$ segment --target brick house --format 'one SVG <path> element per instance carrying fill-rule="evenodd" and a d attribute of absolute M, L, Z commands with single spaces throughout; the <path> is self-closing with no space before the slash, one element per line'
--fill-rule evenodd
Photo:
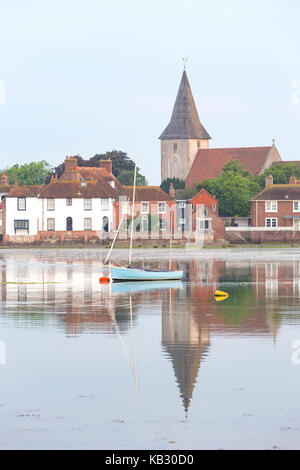
<path fill-rule="evenodd" d="M 136 186 L 135 197 L 134 218 L 136 218 L 135 224 L 137 231 L 146 234 L 150 231 L 158 232 L 170 234 L 170 221 L 172 221 L 172 230 L 174 230 L 174 221 L 175 202 L 174 198 L 165 192 L 158 186 Z M 122 224 L 121 231 L 126 231 L 132 216 L 133 186 L 124 187 L 119 199 L 114 201 L 114 212 L 115 226 L 118 227 L 122 218 Z"/>
<path fill-rule="evenodd" d="M 252 223 L 251 227 L 239 228 L 235 229 L 231 227 L 226 227 L 226 238 L 230 241 L 245 241 L 256 242 L 273 241 L 290 242 L 300 240 L 300 181 L 297 181 L 295 177 L 291 177 L 288 184 L 273 184 L 273 178 L 271 175 L 266 178 L 266 185 L 265 189 L 251 199 L 251 215 Z"/>

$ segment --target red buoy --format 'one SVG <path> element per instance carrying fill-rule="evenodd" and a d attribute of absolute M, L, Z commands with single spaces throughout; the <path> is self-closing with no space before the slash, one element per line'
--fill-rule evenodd
<path fill-rule="evenodd" d="M 110 278 L 108 277 L 100 277 L 99 279 L 99 283 L 102 284 L 106 284 L 110 283 Z"/>

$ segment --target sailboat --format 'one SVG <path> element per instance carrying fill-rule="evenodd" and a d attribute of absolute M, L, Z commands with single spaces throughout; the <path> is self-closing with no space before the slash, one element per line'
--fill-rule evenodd
<path fill-rule="evenodd" d="M 168 281 L 181 280 L 183 276 L 183 271 L 179 270 L 171 270 L 171 259 L 172 235 L 172 226 L 170 230 L 170 250 L 169 269 L 162 269 L 146 268 L 139 266 L 132 266 L 132 254 L 133 232 L 134 210 L 135 202 L 136 182 L 137 162 L 136 160 L 134 175 L 134 184 L 132 202 L 131 225 L 130 247 L 129 254 L 129 264 L 126 266 L 111 266 L 111 277 L 113 282 L 130 282 L 153 281 Z M 104 264 L 106 264 L 113 248 L 116 239 L 121 226 L 125 211 L 121 219 L 110 250 Z"/>

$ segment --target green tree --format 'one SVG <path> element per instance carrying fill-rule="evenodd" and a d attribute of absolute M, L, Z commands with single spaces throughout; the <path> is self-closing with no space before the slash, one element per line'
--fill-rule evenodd
<path fill-rule="evenodd" d="M 256 177 L 256 181 L 260 186 L 261 189 L 264 189 L 265 185 L 265 178 L 270 175 L 274 176 L 273 177 L 274 184 L 288 184 L 290 176 L 296 176 L 297 179 L 300 179 L 300 167 L 297 167 L 295 163 L 281 164 L 275 163 L 267 169 L 260 175 Z"/>
<path fill-rule="evenodd" d="M 223 171 L 217 178 L 212 178 L 204 181 L 196 185 L 196 192 L 199 192 L 203 187 L 219 201 L 219 212 L 221 216 L 235 216 L 248 217 L 250 214 L 250 200 L 252 196 L 259 192 L 261 188 L 255 180 L 254 176 L 243 168 L 239 161 L 232 161 L 224 166 Z"/>
<path fill-rule="evenodd" d="M 120 180 L 120 176 L 123 181 L 131 181 L 129 185 L 133 185 L 133 176 L 131 179 L 131 174 L 133 175 L 135 166 L 135 162 L 128 157 L 127 153 L 116 150 L 115 150 L 101 154 L 96 154 L 89 159 L 85 160 L 79 155 L 75 155 L 77 159 L 78 166 L 93 167 L 99 167 L 99 160 L 104 160 L 111 159 L 112 163 L 112 171 L 114 175 L 121 183 L 121 184 L 128 185 Z M 147 185 L 147 181 L 145 177 L 138 171 L 138 175 L 137 180 L 139 185 Z M 63 174 L 64 170 L 64 163 L 61 163 L 56 169 L 55 167 L 55 172 L 59 178 Z M 125 173 L 123 172 L 132 172 L 130 173 Z"/>
<path fill-rule="evenodd" d="M 132 170 L 123 170 L 119 173 L 118 178 L 119 182 L 123 185 L 126 186 L 133 186 L 134 182 L 134 169 Z M 148 184 L 146 178 L 140 172 L 139 168 L 137 168 L 136 181 L 136 185 L 139 186 L 145 186 Z"/>
<path fill-rule="evenodd" d="M 167 178 L 161 183 L 160 188 L 167 193 L 169 193 L 170 184 L 173 183 L 174 189 L 185 189 L 185 181 L 179 178 Z"/>
<path fill-rule="evenodd" d="M 40 185 L 44 184 L 46 179 L 52 171 L 51 164 L 43 160 L 39 162 L 35 162 L 27 163 L 22 165 L 16 164 L 0 172 L 1 174 L 5 172 L 8 178 L 10 184 L 15 184 L 16 182 L 20 185 Z"/>

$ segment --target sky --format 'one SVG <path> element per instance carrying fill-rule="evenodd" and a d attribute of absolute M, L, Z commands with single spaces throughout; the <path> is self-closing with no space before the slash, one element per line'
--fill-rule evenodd
<path fill-rule="evenodd" d="M 115 149 L 125 151 L 134 160 L 137 154 L 139 166 L 151 184 L 160 184 L 160 142 L 158 138 L 170 120 L 183 69 L 183 58 L 188 57 L 187 72 L 201 122 L 212 137 L 211 147 L 267 146 L 274 140 L 283 160 L 300 160 L 300 2 L 296 0 L 209 0 L 153 0 L 149 1 L 125 0 L 0 0 L 0 169 L 16 163 L 45 160 L 55 167 L 68 155 L 80 154 L 84 158 Z"/>

